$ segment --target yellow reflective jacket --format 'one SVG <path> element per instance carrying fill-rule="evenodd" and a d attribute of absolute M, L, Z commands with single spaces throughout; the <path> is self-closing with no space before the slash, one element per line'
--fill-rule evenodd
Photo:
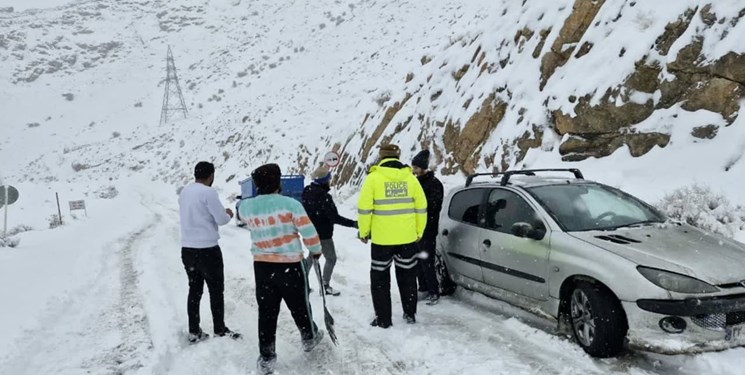
<path fill-rule="evenodd" d="M 412 173 L 411 168 L 403 164 L 397 159 L 389 158 L 381 161 L 378 165 L 371 168 L 370 172 L 363 185 L 358 203 L 358 223 L 360 238 L 371 238 L 373 243 L 379 245 L 399 245 L 412 243 L 421 238 L 426 227 L 427 215 L 427 201 L 420 183 Z"/>

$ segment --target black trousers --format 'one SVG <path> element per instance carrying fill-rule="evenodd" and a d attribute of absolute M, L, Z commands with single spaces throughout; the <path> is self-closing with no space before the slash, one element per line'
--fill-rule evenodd
<path fill-rule="evenodd" d="M 259 312 L 259 346 L 261 356 L 268 359 L 276 356 L 275 346 L 278 315 L 283 299 L 289 309 L 303 340 L 311 340 L 319 331 L 313 320 L 311 307 L 308 297 L 307 271 L 304 266 L 304 262 L 286 263 L 254 262 L 254 267 L 256 287 L 256 296 Z"/>
<path fill-rule="evenodd" d="M 401 245 L 381 245 L 371 244 L 371 255 L 372 261 L 370 274 L 371 282 L 371 291 L 375 313 L 378 322 L 384 324 L 391 324 L 390 271 L 391 264 L 395 262 L 396 270 L 396 276 L 404 314 L 414 316 L 417 308 L 417 259 L 418 247 L 416 243 Z"/>
<path fill-rule="evenodd" d="M 421 238 L 423 239 L 418 243 L 420 251 L 426 252 L 427 258 L 423 259 L 419 259 L 418 274 L 419 290 L 427 291 L 431 295 L 439 296 L 439 287 L 436 275 L 435 266 L 435 259 L 436 239 Z"/>
<path fill-rule="evenodd" d="M 215 334 L 225 332 L 224 313 L 224 281 L 223 260 L 221 250 L 219 246 L 208 248 L 182 248 L 182 259 L 189 281 L 189 289 L 187 307 L 190 333 L 200 333 L 200 304 L 205 281 L 209 289 L 210 302 L 213 319 L 213 327 Z"/>

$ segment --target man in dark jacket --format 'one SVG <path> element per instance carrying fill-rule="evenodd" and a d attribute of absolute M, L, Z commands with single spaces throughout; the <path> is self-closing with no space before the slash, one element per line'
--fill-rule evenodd
<path fill-rule="evenodd" d="M 327 295 L 337 296 L 341 293 L 330 286 L 330 281 L 337 259 L 334 242 L 332 238 L 335 224 L 353 228 L 357 228 L 357 222 L 346 218 L 340 215 L 334 202 L 332 197 L 329 193 L 330 189 L 331 174 L 328 168 L 321 166 L 311 175 L 312 183 L 305 188 L 302 195 L 302 203 L 312 222 L 318 233 L 321 243 L 323 256 L 325 260 L 322 277 L 324 290 Z M 310 263 L 312 260 L 309 258 L 306 260 Z"/>
<path fill-rule="evenodd" d="M 439 286 L 436 276 L 434 264 L 436 244 L 436 237 L 438 233 L 439 219 L 441 208 L 442 208 L 444 191 L 442 183 L 434 176 L 434 172 L 429 169 L 430 152 L 427 150 L 423 150 L 416 155 L 412 161 L 412 171 L 417 177 L 421 185 L 427 200 L 427 224 L 422 238 L 419 243 L 419 247 L 421 251 L 421 259 L 419 263 L 419 269 L 418 278 L 420 291 L 428 293 L 427 302 L 428 305 L 435 305 L 439 300 Z"/>

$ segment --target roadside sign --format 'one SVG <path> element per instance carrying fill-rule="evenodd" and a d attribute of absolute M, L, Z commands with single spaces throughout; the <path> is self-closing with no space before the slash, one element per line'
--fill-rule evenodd
<path fill-rule="evenodd" d="M 69 201 L 69 205 L 71 213 L 74 210 L 85 210 L 85 214 L 87 218 L 87 211 L 84 200 L 78 200 L 74 201 Z"/>
<path fill-rule="evenodd" d="M 340 157 L 338 153 L 332 151 L 327 153 L 324 157 L 323 161 L 329 168 L 333 168 L 339 165 L 340 161 Z"/>
<path fill-rule="evenodd" d="M 70 210 L 84 210 L 86 209 L 84 200 L 79 200 L 75 201 L 69 201 Z"/>
<path fill-rule="evenodd" d="M 19 195 L 18 191 L 15 187 L 8 185 L 0 185 L 0 207 L 4 207 L 3 237 L 7 236 L 7 226 L 8 218 L 7 220 L 8 212 L 8 206 L 14 203 L 18 200 Z"/>
<path fill-rule="evenodd" d="M 6 193 L 7 195 L 7 204 L 10 205 L 14 203 L 18 200 L 19 196 L 18 190 L 14 187 L 9 185 L 8 186 L 2 185 L 4 186 L 0 186 L 0 208 L 6 204 Z"/>

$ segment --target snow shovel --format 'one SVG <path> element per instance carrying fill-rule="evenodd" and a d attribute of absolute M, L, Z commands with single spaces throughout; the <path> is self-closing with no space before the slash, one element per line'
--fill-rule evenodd
<path fill-rule="evenodd" d="M 313 262 L 316 273 L 318 277 L 319 285 L 321 290 L 320 295 L 321 293 L 324 309 L 324 320 L 327 331 L 330 338 L 334 345 L 338 344 L 337 336 L 336 336 L 334 328 L 334 320 L 326 306 L 325 292 L 325 288 L 322 279 L 320 267 L 320 263 L 318 259 L 314 259 Z"/>

